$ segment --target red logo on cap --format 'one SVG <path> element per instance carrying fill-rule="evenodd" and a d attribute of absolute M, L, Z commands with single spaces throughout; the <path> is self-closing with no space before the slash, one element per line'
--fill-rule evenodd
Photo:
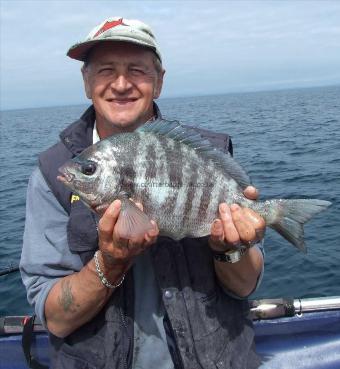
<path fill-rule="evenodd" d="M 118 19 L 120 20 L 109 21 L 111 22 L 108 21 L 101 27 L 93 37 L 95 38 L 96 37 L 106 31 L 110 29 L 119 25 L 122 25 L 127 26 L 127 25 L 123 23 L 123 18 Z"/>

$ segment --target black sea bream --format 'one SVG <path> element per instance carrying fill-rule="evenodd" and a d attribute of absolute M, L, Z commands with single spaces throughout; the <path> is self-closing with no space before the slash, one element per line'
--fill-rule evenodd
<path fill-rule="evenodd" d="M 328 207 L 331 203 L 327 201 L 303 199 L 299 200 L 269 200 L 262 202 L 249 200 L 243 196 L 243 190 L 250 182 L 247 175 L 231 156 L 214 148 L 194 130 L 183 127 L 177 122 L 157 120 L 144 125 L 133 132 L 113 135 L 89 147 L 78 156 L 63 165 L 60 179 L 92 209 L 100 214 L 117 198 L 122 200 L 122 209 L 119 220 L 122 237 L 129 238 L 146 231 L 150 225 L 149 219 L 153 219 L 157 222 L 161 235 L 165 235 L 177 240 L 186 237 L 201 237 L 209 234 L 212 221 L 218 216 L 218 206 L 220 202 L 235 203 L 253 209 L 263 216 L 268 226 L 272 227 L 298 248 L 304 251 L 303 224 L 316 214 Z M 139 210 L 129 198 L 144 205 L 144 214 Z"/>

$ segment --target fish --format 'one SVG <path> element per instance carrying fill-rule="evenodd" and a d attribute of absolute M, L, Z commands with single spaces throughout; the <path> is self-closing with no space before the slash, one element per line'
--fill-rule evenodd
<path fill-rule="evenodd" d="M 219 217 L 218 207 L 220 203 L 238 204 L 242 207 L 249 208 L 260 214 L 264 218 L 266 225 L 274 229 L 300 251 L 306 252 L 303 225 L 314 216 L 331 205 L 330 201 L 314 199 L 272 199 L 263 201 L 251 200 L 244 196 L 243 191 L 251 182 L 246 172 L 229 153 L 225 153 L 215 147 L 195 130 L 182 125 L 177 121 L 158 119 L 141 126 L 134 131 L 116 134 L 106 138 L 89 147 L 59 168 L 59 179 L 91 209 L 101 215 L 116 198 L 122 201 L 120 214 L 116 225 L 122 238 L 132 238 L 145 233 L 152 227 L 150 219 L 156 221 L 161 235 L 177 240 L 187 237 L 197 238 L 209 235 L 212 222 Z M 143 203 L 143 212 L 136 206 L 135 202 Z"/>

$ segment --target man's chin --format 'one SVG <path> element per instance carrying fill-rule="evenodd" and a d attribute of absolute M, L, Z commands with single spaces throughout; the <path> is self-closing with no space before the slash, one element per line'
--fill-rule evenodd
<path fill-rule="evenodd" d="M 140 107 L 136 106 L 137 102 L 134 102 L 130 107 L 128 103 L 126 106 L 121 106 L 117 109 L 110 105 L 110 109 L 106 109 L 106 114 L 103 114 L 105 130 L 111 130 L 110 127 L 112 127 L 112 134 L 121 131 L 132 131 L 144 123 L 149 119 L 149 115 L 153 114 L 143 113 L 143 111 Z M 101 124 L 99 119 L 96 120 L 99 127 Z"/>
<path fill-rule="evenodd" d="M 112 127 L 114 134 L 117 130 L 120 131 L 125 131 L 129 132 L 134 130 L 143 123 L 140 119 L 139 117 L 133 116 L 132 117 L 131 112 L 127 113 L 129 114 L 121 114 L 108 117 L 107 116 L 106 122 L 106 126 L 108 126 Z"/>

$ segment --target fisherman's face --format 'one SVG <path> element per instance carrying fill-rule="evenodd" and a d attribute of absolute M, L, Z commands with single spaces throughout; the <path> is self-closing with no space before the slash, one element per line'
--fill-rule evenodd
<path fill-rule="evenodd" d="M 104 138 L 118 132 L 132 131 L 148 120 L 154 115 L 153 106 L 153 100 L 158 98 L 160 94 L 162 86 L 164 71 L 158 71 L 156 70 L 153 52 L 145 48 L 129 43 L 117 42 L 114 43 L 108 42 L 95 47 L 91 52 L 88 64 L 82 69 L 86 93 L 88 98 L 92 99 L 96 113 L 96 122 L 99 135 Z"/>

